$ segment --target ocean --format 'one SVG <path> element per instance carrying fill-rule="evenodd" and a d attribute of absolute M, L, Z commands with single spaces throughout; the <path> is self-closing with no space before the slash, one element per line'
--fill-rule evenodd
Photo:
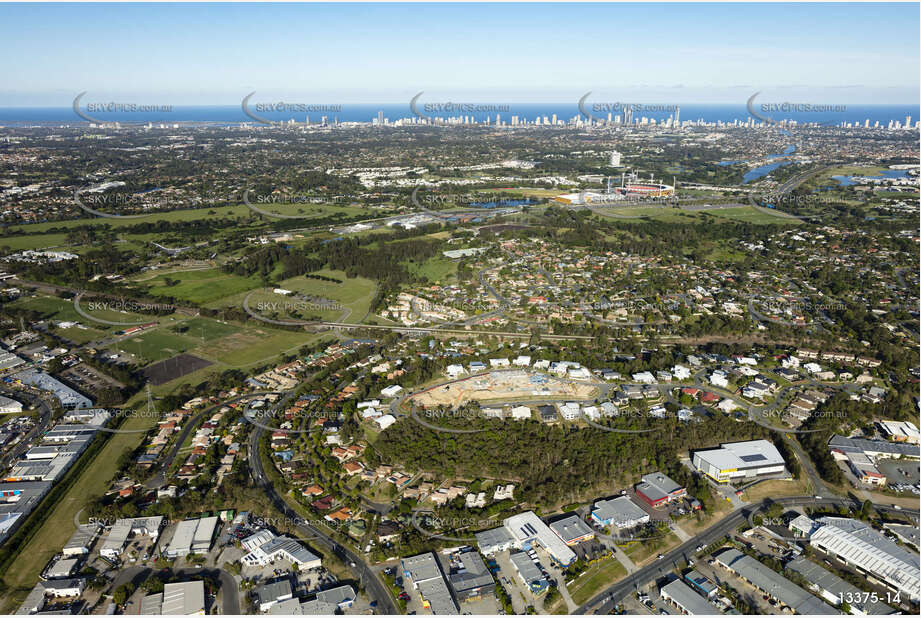
<path fill-rule="evenodd" d="M 101 122 L 142 123 L 203 123 L 234 124 L 255 121 L 244 113 L 241 105 L 217 106 L 174 106 L 167 111 L 89 111 L 82 105 L 81 112 Z M 756 109 L 761 115 L 804 122 L 819 122 L 838 125 L 842 122 L 863 123 L 868 119 L 871 126 L 876 122 L 885 127 L 892 120 L 904 123 L 906 116 L 911 115 L 913 125 L 921 115 L 921 106 L 903 105 L 852 105 L 841 111 L 815 112 L 763 113 Z M 324 115 L 330 122 L 370 122 L 382 112 L 384 118 L 391 122 L 401 119 L 415 117 L 407 101 L 403 104 L 358 105 L 344 104 L 338 105 L 338 111 L 309 113 L 285 111 L 256 111 L 255 103 L 250 103 L 249 109 L 268 120 L 304 122 L 308 117 L 311 122 L 319 123 Z M 552 118 L 555 114 L 558 120 L 567 121 L 581 114 L 577 102 L 568 103 L 522 104 L 504 104 L 500 112 L 436 112 L 429 115 L 445 118 L 465 115 L 481 121 L 488 117 L 494 121 L 498 113 L 503 123 L 511 123 L 513 115 L 532 123 L 538 117 Z M 69 124 L 88 122 L 77 114 L 72 107 L 0 107 L 0 125 Z M 745 122 L 752 116 L 744 103 L 737 105 L 708 105 L 696 104 L 680 105 L 680 120 L 730 123 L 734 121 Z M 660 122 L 673 115 L 672 111 L 634 111 L 634 122 L 645 116 Z M 595 111 L 588 105 L 587 110 L 598 118 L 607 119 L 607 112 Z M 422 102 L 416 106 L 423 113 L 428 113 Z"/>

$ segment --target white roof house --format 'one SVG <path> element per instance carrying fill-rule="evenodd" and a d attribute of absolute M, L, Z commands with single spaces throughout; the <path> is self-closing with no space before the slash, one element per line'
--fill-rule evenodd
<path fill-rule="evenodd" d="M 388 398 L 391 398 L 395 396 L 403 390 L 402 386 L 396 385 L 391 385 L 381 390 L 381 395 Z"/>
<path fill-rule="evenodd" d="M 396 418 L 390 414 L 386 414 L 374 419 L 375 422 L 380 426 L 381 430 L 387 429 L 390 426 L 396 422 Z"/>
<path fill-rule="evenodd" d="M 632 378 L 635 382 L 647 384 L 654 384 L 656 381 L 655 377 L 652 373 L 648 371 L 632 374 Z"/>
<path fill-rule="evenodd" d="M 512 408 L 511 408 L 510 412 L 513 419 L 520 420 L 527 419 L 531 419 L 531 409 L 526 406 L 517 406 Z"/>

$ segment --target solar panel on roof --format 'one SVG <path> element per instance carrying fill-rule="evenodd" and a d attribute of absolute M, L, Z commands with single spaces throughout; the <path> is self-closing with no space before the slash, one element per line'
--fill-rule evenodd
<path fill-rule="evenodd" d="M 764 455 L 760 454 L 752 454 L 748 455 L 743 455 L 739 458 L 747 463 L 756 461 L 760 461 L 768 459 Z"/>

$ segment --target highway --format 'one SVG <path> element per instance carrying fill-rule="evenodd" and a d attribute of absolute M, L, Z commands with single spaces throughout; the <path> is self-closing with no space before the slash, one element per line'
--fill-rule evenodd
<path fill-rule="evenodd" d="M 842 506 L 860 509 L 860 501 L 837 498 L 818 498 L 814 496 L 799 496 L 764 501 L 758 504 L 746 505 L 734 511 L 705 531 L 665 554 L 662 558 L 651 563 L 613 584 L 576 610 L 574 614 L 607 614 L 613 610 L 618 601 L 627 595 L 674 570 L 680 562 L 687 563 L 688 559 L 693 557 L 698 546 L 705 547 L 730 534 L 738 527 L 746 523 L 749 516 L 773 504 L 779 504 L 785 507 L 806 506 Z M 913 515 L 917 518 L 919 512 L 905 509 L 899 510 L 882 505 L 874 505 L 878 511 Z"/>

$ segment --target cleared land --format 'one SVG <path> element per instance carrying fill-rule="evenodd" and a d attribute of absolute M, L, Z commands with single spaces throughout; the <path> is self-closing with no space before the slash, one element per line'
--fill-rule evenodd
<path fill-rule="evenodd" d="M 458 407 L 470 401 L 537 400 L 557 399 L 564 400 L 585 400 L 593 398 L 597 392 L 597 388 L 592 384 L 555 377 L 540 373 L 521 370 L 512 371 L 496 371 L 434 386 L 413 396 L 411 401 L 423 407 L 447 406 Z"/>
<path fill-rule="evenodd" d="M 187 300 L 191 302 L 203 304 L 212 302 L 240 292 L 258 287 L 260 283 L 257 277 L 242 277 L 237 275 L 224 273 L 217 268 L 202 270 L 193 270 L 160 274 L 146 282 L 149 287 L 150 294 L 158 296 L 167 296 Z M 176 284 L 167 285 L 167 281 L 180 281 Z"/>

